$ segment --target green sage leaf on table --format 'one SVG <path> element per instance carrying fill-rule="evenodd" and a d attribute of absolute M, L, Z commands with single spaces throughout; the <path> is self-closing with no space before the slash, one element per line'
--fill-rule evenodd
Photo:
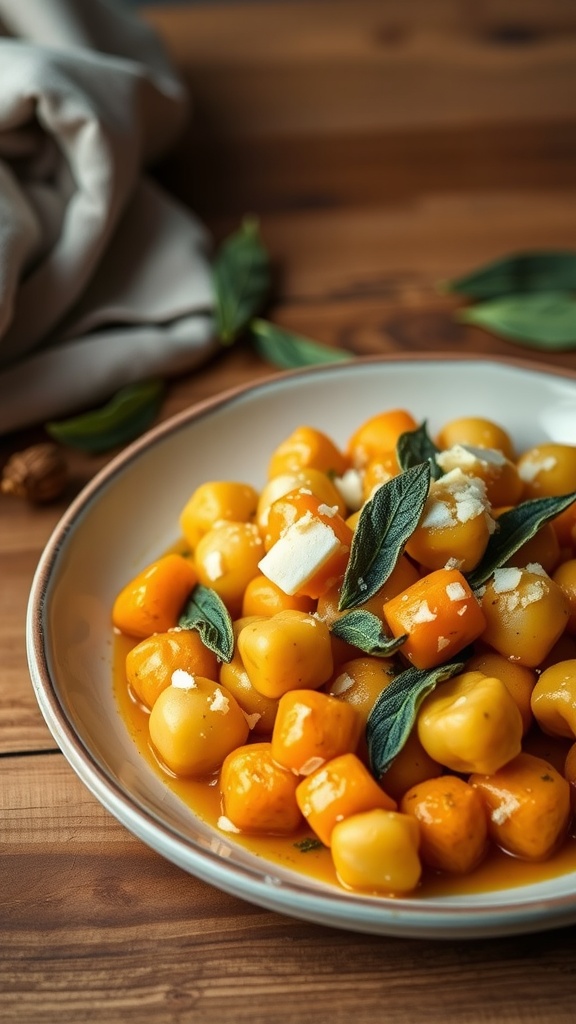
<path fill-rule="evenodd" d="M 262 319 L 254 319 L 249 327 L 255 349 L 262 358 L 281 369 L 291 369 L 305 366 L 348 361 L 352 358 L 351 354 L 341 349 L 332 348 L 300 335 L 286 330 Z"/>
<path fill-rule="evenodd" d="M 472 299 L 492 299 L 511 294 L 522 294 L 546 291 L 576 291 L 576 251 L 566 250 L 552 250 L 511 254 L 474 270 L 470 273 L 447 282 L 442 285 L 443 290 L 462 295 Z"/>
<path fill-rule="evenodd" d="M 459 321 L 481 327 L 495 334 L 530 347 L 552 351 L 566 351 L 576 348 L 576 296 L 560 291 L 548 291 L 529 294 L 511 294 L 481 302 L 456 312 L 455 316 Z"/>
<path fill-rule="evenodd" d="M 523 544 L 532 538 L 543 525 L 562 512 L 576 501 L 576 491 L 562 496 L 530 499 L 501 514 L 498 519 L 496 530 L 491 536 L 483 556 L 478 566 L 467 574 L 467 580 L 472 589 L 476 589 L 484 585 L 495 570 L 504 566 Z"/>
<path fill-rule="evenodd" d="M 370 764 L 373 775 L 378 779 L 387 771 L 394 759 L 403 747 L 413 727 L 420 707 L 426 696 L 434 690 L 438 683 L 442 682 L 463 671 L 465 662 L 450 662 L 429 670 L 423 670 L 411 667 L 395 676 L 378 697 L 368 717 L 366 729 L 366 737 Z"/>
<path fill-rule="evenodd" d="M 352 610 L 334 621 L 330 626 L 330 632 L 334 635 L 358 648 L 365 653 L 377 657 L 389 657 L 401 647 L 406 639 L 406 635 L 397 638 L 389 636 L 384 630 L 382 622 L 376 615 L 364 610 Z"/>
<path fill-rule="evenodd" d="M 355 530 L 348 563 L 341 590 L 339 610 L 346 610 L 364 602 L 374 595 L 390 576 L 407 541 L 414 531 L 422 515 L 430 484 L 430 464 L 426 462 L 413 467 L 395 477 L 378 487 L 363 507 Z"/>
<path fill-rule="evenodd" d="M 204 644 L 218 656 L 222 661 L 229 662 L 232 658 L 234 650 L 234 636 L 232 622 L 229 612 L 219 596 L 214 590 L 198 583 L 194 588 L 179 619 L 178 625 L 184 629 L 194 629 L 198 631 Z"/>
<path fill-rule="evenodd" d="M 150 380 L 126 386 L 119 390 L 104 406 L 65 420 L 47 422 L 44 429 L 53 439 L 72 448 L 95 454 L 101 453 L 113 448 L 127 443 L 143 433 L 153 422 L 159 410 L 165 394 L 166 386 L 162 380 Z"/>
<path fill-rule="evenodd" d="M 442 475 L 442 471 L 435 460 L 439 450 L 430 437 L 428 433 L 426 420 L 415 430 L 406 432 L 400 435 L 396 448 L 397 457 L 400 468 L 404 471 L 422 463 L 429 462 L 432 479 L 437 479 Z"/>
<path fill-rule="evenodd" d="M 246 218 L 238 231 L 225 240 L 216 255 L 213 265 L 213 276 L 215 295 L 216 330 L 221 343 L 231 345 L 245 329 L 249 323 L 262 309 L 270 288 L 270 264 L 267 251 L 260 238 L 258 220 Z"/>

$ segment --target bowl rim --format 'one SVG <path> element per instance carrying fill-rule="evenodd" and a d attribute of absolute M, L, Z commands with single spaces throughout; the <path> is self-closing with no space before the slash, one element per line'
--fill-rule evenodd
<path fill-rule="evenodd" d="M 59 699 L 49 665 L 44 628 L 51 576 L 78 517 L 131 461 L 138 459 L 148 448 L 193 422 L 237 399 L 288 381 L 329 373 L 344 373 L 356 364 L 407 364 L 446 363 L 491 365 L 576 381 L 576 370 L 518 357 L 418 352 L 355 357 L 350 361 L 277 372 L 225 389 L 170 416 L 121 450 L 85 485 L 67 507 L 52 532 L 41 555 L 31 585 L 26 614 L 26 652 L 33 689 L 42 714 L 63 755 L 88 789 L 129 831 L 178 866 L 222 890 L 260 906 L 314 922 L 356 931 L 409 937 L 466 938 L 541 930 L 576 923 L 576 895 L 562 895 L 514 899 L 514 889 L 506 890 L 510 895 L 508 902 L 466 904 L 465 897 L 451 903 L 440 897 L 424 901 L 396 898 L 364 896 L 290 874 L 290 881 L 277 881 L 272 863 L 267 861 L 270 871 L 252 869 L 249 864 L 235 864 L 192 839 L 187 839 L 130 794 L 96 757 L 72 723 Z M 155 834 L 156 843 L 150 843 L 150 830 Z"/>

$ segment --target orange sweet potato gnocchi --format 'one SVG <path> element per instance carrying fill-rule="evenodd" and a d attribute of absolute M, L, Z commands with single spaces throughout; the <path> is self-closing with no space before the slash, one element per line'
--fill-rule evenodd
<path fill-rule="evenodd" d="M 131 698 L 122 706 L 145 718 L 151 752 L 168 778 L 189 779 L 221 800 L 213 824 L 249 843 L 274 837 L 288 848 L 322 849 L 342 887 L 380 896 L 418 894 L 436 876 L 461 886 L 505 850 L 510 883 L 520 861 L 541 864 L 570 842 L 570 819 L 576 804 L 576 446 L 545 443 L 521 453 L 504 427 L 483 417 L 465 416 L 442 425 L 433 439 L 411 410 L 383 408 L 339 443 L 312 425 L 299 426 L 271 452 L 260 489 L 245 481 L 210 481 L 198 487 L 175 517 L 181 533 L 181 553 L 167 553 L 126 583 L 111 609 L 112 624 L 128 646 L 122 684 Z M 566 745 L 556 758 L 538 755 L 553 743 Z"/>

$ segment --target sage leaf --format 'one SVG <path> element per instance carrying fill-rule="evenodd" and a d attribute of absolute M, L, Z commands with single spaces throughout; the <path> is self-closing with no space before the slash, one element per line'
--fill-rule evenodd
<path fill-rule="evenodd" d="M 349 609 L 363 603 L 375 594 L 390 576 L 405 545 L 417 526 L 423 511 L 430 484 L 430 464 L 426 462 L 413 467 L 379 486 L 363 507 L 353 537 L 349 559 L 341 590 L 339 610 Z"/>
<path fill-rule="evenodd" d="M 198 631 L 204 644 L 218 656 L 222 661 L 231 662 L 234 650 L 234 636 L 231 617 L 226 607 L 217 593 L 212 589 L 198 583 L 194 588 L 186 605 L 179 619 L 178 625 L 184 629 L 194 629 Z"/>
<path fill-rule="evenodd" d="M 548 291 L 531 294 L 512 294 L 485 301 L 456 312 L 455 316 L 460 321 L 478 326 L 507 339 L 518 342 L 530 347 L 552 351 L 565 351 L 576 348 L 576 297 L 567 292 Z"/>
<path fill-rule="evenodd" d="M 431 475 L 436 480 L 442 475 L 442 471 L 435 460 L 439 450 L 428 434 L 426 420 L 415 430 L 406 432 L 400 435 L 396 448 L 397 457 L 400 468 L 404 471 L 422 463 L 429 462 Z"/>
<path fill-rule="evenodd" d="M 427 695 L 433 691 L 437 684 L 450 678 L 463 670 L 465 661 L 448 663 L 429 670 L 424 670 L 411 667 L 395 676 L 378 697 L 368 717 L 366 729 L 366 736 L 370 766 L 374 776 L 378 779 L 387 771 L 394 759 L 403 747 L 414 725 L 420 706 Z"/>
<path fill-rule="evenodd" d="M 232 344 L 243 331 L 255 315 L 261 311 L 270 287 L 270 267 L 268 253 L 260 238 L 258 220 L 246 218 L 238 231 L 225 240 L 216 255 L 212 268 L 215 296 L 216 331 L 221 342 L 226 345 Z"/>
<path fill-rule="evenodd" d="M 406 639 L 406 635 L 397 638 L 387 635 L 383 627 L 382 621 L 373 613 L 363 610 L 353 610 L 334 621 L 330 627 L 330 632 L 334 635 L 358 648 L 364 652 L 373 656 L 387 657 L 393 654 L 402 646 Z"/>
<path fill-rule="evenodd" d="M 295 333 L 290 332 L 262 319 L 254 319 L 250 326 L 250 330 L 254 346 L 259 355 L 268 362 L 281 369 L 291 369 L 310 365 L 325 364 L 348 361 L 352 358 L 351 354 L 341 349 L 332 348 Z"/>
<path fill-rule="evenodd" d="M 501 514 L 498 519 L 496 529 L 491 536 L 481 561 L 467 576 L 468 583 L 473 590 L 485 584 L 495 570 L 504 566 L 526 541 L 530 540 L 543 525 L 569 507 L 576 499 L 576 491 L 562 496 L 530 499 Z"/>
<path fill-rule="evenodd" d="M 302 853 L 306 853 L 316 851 L 324 848 L 323 843 L 318 839 L 314 837 L 305 837 L 305 838 L 294 843 L 294 847 Z"/>
<path fill-rule="evenodd" d="M 52 421 L 45 424 L 45 430 L 53 439 L 72 448 L 95 454 L 101 453 L 113 448 L 127 443 L 145 431 L 153 422 L 160 408 L 166 389 L 165 382 L 158 380 L 150 380 L 129 385 L 121 389 L 102 407 L 61 421 Z"/>
<path fill-rule="evenodd" d="M 552 250 L 511 254 L 477 269 L 468 274 L 447 282 L 441 287 L 445 290 L 475 299 L 491 299 L 510 294 L 523 294 L 544 291 L 576 291 L 576 251 L 564 250 Z"/>

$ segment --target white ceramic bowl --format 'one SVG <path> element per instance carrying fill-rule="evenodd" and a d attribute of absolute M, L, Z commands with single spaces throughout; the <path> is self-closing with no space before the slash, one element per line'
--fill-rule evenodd
<path fill-rule="evenodd" d="M 178 538 L 177 514 L 196 485 L 208 479 L 242 479 L 261 487 L 271 449 L 302 422 L 321 428 L 340 443 L 368 416 L 389 407 L 408 407 L 418 419 L 427 419 L 432 432 L 449 419 L 464 414 L 478 414 L 497 420 L 509 429 L 521 449 L 544 439 L 576 443 L 576 374 L 546 372 L 519 361 L 413 357 L 364 360 L 288 374 L 228 393 L 189 410 L 154 429 L 115 458 L 74 501 L 55 530 L 39 563 L 30 597 L 27 624 L 29 666 L 37 699 L 51 732 L 75 771 L 100 802 L 135 835 L 178 866 L 227 892 L 291 916 L 363 932 L 426 937 L 472 937 L 530 931 L 576 922 L 576 873 L 533 885 L 463 897 L 392 899 L 359 896 L 308 879 L 258 858 L 195 818 L 139 755 L 116 708 L 112 690 L 112 646 L 110 611 L 114 597 L 126 581 Z"/>

